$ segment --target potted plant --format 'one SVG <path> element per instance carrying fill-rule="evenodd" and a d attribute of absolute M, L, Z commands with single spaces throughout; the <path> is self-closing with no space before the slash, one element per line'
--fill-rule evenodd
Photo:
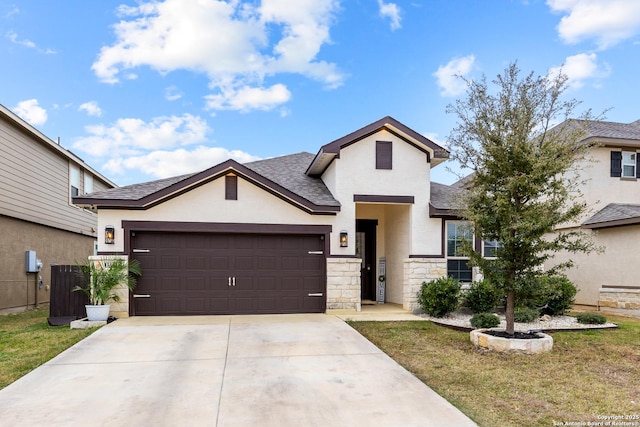
<path fill-rule="evenodd" d="M 131 292 L 136 284 L 136 276 L 141 274 L 140 263 L 136 260 L 131 260 L 127 263 L 124 259 L 120 258 L 112 259 L 104 258 L 100 260 L 90 260 L 87 264 L 79 265 L 80 270 L 85 279 L 83 285 L 76 286 L 73 290 L 83 292 L 88 296 L 90 304 L 86 305 L 87 317 L 89 321 L 106 321 L 108 317 L 110 308 L 109 301 L 119 302 L 120 298 L 115 289 L 119 284 L 124 284 Z"/>

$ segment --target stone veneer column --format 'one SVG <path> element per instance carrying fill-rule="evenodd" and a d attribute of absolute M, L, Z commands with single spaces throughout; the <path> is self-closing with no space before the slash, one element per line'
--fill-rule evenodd
<path fill-rule="evenodd" d="M 109 315 L 118 318 L 122 318 L 129 317 L 129 291 L 125 284 L 123 282 L 114 289 L 114 294 L 119 295 L 119 302 L 109 301 L 110 307 Z M 101 263 L 107 264 L 111 261 L 118 259 L 122 259 L 128 262 L 128 256 L 122 255 L 100 255 L 96 256 L 90 256 L 88 259 L 96 264 Z"/>
<path fill-rule="evenodd" d="M 327 258 L 327 310 L 343 309 L 361 311 L 361 301 L 360 297 L 361 293 L 361 259 L 357 258 Z"/>
<path fill-rule="evenodd" d="M 404 261 L 403 305 L 403 309 L 408 311 L 415 312 L 419 310 L 419 306 L 417 300 L 417 294 L 423 282 L 433 280 L 447 275 L 447 266 L 446 259 L 442 258 L 409 258 Z"/>

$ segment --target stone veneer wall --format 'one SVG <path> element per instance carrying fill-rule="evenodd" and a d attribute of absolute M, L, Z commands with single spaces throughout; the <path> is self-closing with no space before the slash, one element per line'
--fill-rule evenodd
<path fill-rule="evenodd" d="M 404 261 L 403 307 L 403 309 L 408 311 L 415 312 L 419 310 L 419 306 L 417 300 L 417 294 L 423 282 L 439 278 L 447 275 L 447 266 L 446 259 L 436 258 L 411 258 Z"/>
<path fill-rule="evenodd" d="M 619 288 L 613 286 L 600 288 L 598 304 L 601 307 L 606 307 L 626 309 L 640 309 L 640 288 Z"/>
<path fill-rule="evenodd" d="M 120 284 L 114 291 L 114 293 L 119 296 L 119 302 L 109 301 L 110 307 L 109 315 L 118 318 L 122 318 L 129 317 L 129 291 L 125 284 Z M 121 259 L 128 261 L 128 256 L 112 255 L 102 255 L 98 256 L 90 256 L 89 260 L 95 263 L 108 263 L 110 260 Z"/>
<path fill-rule="evenodd" d="M 327 310 L 344 309 L 361 311 L 361 301 L 360 297 L 361 293 L 361 258 L 327 258 Z"/>

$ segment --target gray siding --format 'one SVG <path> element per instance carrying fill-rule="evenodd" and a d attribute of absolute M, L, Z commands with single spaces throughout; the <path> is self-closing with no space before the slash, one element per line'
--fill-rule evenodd
<path fill-rule="evenodd" d="M 0 214 L 23 220 L 85 235 L 96 236 L 97 218 L 95 214 L 72 205 L 70 200 L 69 165 L 73 160 L 64 156 L 49 143 L 40 139 L 0 113 Z M 94 175 L 94 192 L 110 186 Z M 82 174 L 91 172 L 83 170 L 83 164 L 76 164 L 81 172 L 81 194 L 82 192 Z"/>

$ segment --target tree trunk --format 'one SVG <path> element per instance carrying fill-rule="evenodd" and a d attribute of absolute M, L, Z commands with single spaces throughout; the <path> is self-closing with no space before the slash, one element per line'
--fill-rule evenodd
<path fill-rule="evenodd" d="M 513 336 L 515 331 L 514 328 L 515 301 L 515 293 L 516 292 L 512 291 L 507 292 L 506 310 L 505 314 L 506 320 L 506 333 Z"/>

